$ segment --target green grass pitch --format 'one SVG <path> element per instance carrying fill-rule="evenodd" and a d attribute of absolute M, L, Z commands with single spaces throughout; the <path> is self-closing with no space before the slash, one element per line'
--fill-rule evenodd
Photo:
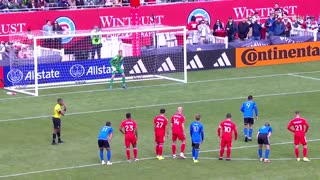
<path fill-rule="evenodd" d="M 320 144 L 319 122 L 320 112 L 319 108 L 320 100 L 320 62 L 262 67 L 191 72 L 187 75 L 190 83 L 184 84 L 161 80 L 128 83 L 128 90 L 120 90 L 120 84 L 115 84 L 112 92 L 108 91 L 108 85 L 102 85 L 60 89 L 42 90 L 39 97 L 32 97 L 19 94 L 15 96 L 9 96 L 4 91 L 0 91 L 0 104 L 1 108 L 0 123 L 0 178 L 9 179 L 53 180 L 84 179 L 129 179 L 176 180 L 199 179 L 204 180 L 237 179 L 319 179 L 320 154 L 319 150 Z M 187 128 L 197 112 L 202 115 L 202 122 L 205 127 L 205 141 L 201 146 L 200 163 L 194 164 L 190 158 L 185 160 L 168 158 L 162 161 L 155 159 L 152 122 L 154 116 L 158 114 L 160 108 L 167 108 L 167 118 L 173 114 L 178 106 L 183 106 Z M 256 122 L 254 134 L 257 132 L 257 128 L 267 121 L 271 123 L 274 131 L 271 140 L 271 164 L 265 164 L 258 161 L 256 141 L 245 143 L 242 136 L 243 130 L 242 115 L 239 110 L 241 104 L 250 93 L 258 105 L 260 113 L 260 119 Z M 294 136 L 286 130 L 286 125 L 292 117 L 295 110 L 300 110 L 311 126 L 307 137 L 309 141 L 309 157 L 313 160 L 308 163 L 295 161 L 292 141 Z M 216 133 L 217 126 L 228 112 L 232 113 L 240 134 L 239 139 L 233 143 L 232 162 L 215 160 L 218 156 L 219 142 Z M 118 131 L 118 127 L 126 112 L 131 112 L 138 124 L 139 134 L 138 147 L 140 162 L 126 163 L 125 149 L 123 145 L 123 137 Z M 111 121 L 115 131 L 113 140 L 111 144 L 113 166 L 101 166 L 98 154 L 97 139 L 98 130 L 103 126 L 106 120 Z M 62 118 L 62 137 L 66 144 L 51 146 L 52 128 L 51 116 L 53 107 L 58 97 L 62 97 L 68 105 L 68 111 L 66 116 Z M 166 140 L 164 154 L 170 155 L 171 149 L 171 142 Z M 187 135 L 187 157 L 190 157 L 190 139 Z"/>

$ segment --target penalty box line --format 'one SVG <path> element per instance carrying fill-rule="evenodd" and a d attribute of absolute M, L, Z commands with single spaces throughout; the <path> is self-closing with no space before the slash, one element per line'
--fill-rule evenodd
<path fill-rule="evenodd" d="M 75 166 L 64 167 L 62 168 L 49 169 L 45 170 L 33 171 L 23 173 L 19 173 L 6 175 L 0 175 L 0 178 L 4 178 L 22 176 L 36 174 L 40 174 L 42 173 L 60 171 L 65 170 L 69 170 L 83 168 L 97 166 L 102 165 L 99 163 L 95 163 L 97 164 L 91 164 Z M 253 148 L 258 146 L 256 145 L 251 145 L 247 146 L 243 146 L 233 147 L 232 150 L 240 149 Z M 293 144 L 291 140 L 290 142 L 284 142 L 274 143 L 270 145 L 272 146 L 277 146 L 282 145 Z M 208 150 L 200 151 L 201 153 L 212 152 L 217 152 L 221 150 L 219 149 L 215 149 L 211 150 Z M 128 161 L 126 160 L 121 160 L 119 161 L 114 161 L 111 163 L 115 164 L 128 163 Z M 148 157 L 144 158 L 141 158 L 140 161 L 142 161 L 156 159 L 155 157 Z M 198 157 L 201 159 L 214 160 L 218 158 L 204 157 Z M 235 159 L 242 160 L 254 160 L 249 158 L 234 158 L 231 160 L 237 160 Z M 312 140 L 308 140 L 308 142 L 315 142 L 320 141 L 320 139 L 310 139 Z M 283 158 L 281 159 L 286 159 L 291 160 L 291 158 Z M 166 155 L 165 157 L 170 157 L 170 155 Z M 189 155 L 192 153 L 186 153 L 185 154 Z M 320 158 L 311 158 L 314 159 L 320 159 Z M 270 160 L 274 160 L 276 159 L 272 159 Z M 254 159 L 255 160 L 257 161 L 257 159 Z M 134 163 L 136 162 L 131 162 Z"/>

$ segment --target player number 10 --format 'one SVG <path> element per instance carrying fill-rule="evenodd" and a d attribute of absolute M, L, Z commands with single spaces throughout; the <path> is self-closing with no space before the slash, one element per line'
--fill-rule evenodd
<path fill-rule="evenodd" d="M 231 127 L 229 127 L 225 126 L 224 128 L 224 132 L 229 133 L 231 132 Z"/>

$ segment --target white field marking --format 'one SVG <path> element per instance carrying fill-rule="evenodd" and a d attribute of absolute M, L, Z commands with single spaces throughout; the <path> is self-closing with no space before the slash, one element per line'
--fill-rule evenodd
<path fill-rule="evenodd" d="M 12 174 L 8 175 L 4 175 L 0 176 L 0 178 L 4 178 L 22 176 L 34 174 L 38 174 L 48 172 L 52 172 L 65 170 L 69 170 L 82 168 L 95 166 L 102 165 L 97 163 L 95 164 L 90 164 L 77 166 L 73 166 L 61 168 L 49 169 L 45 170 L 33 171 L 22 173 Z M 237 149 L 241 149 L 257 147 L 257 145 L 252 145 L 248 146 L 241 146 L 232 148 L 233 150 Z M 274 143 L 270 145 L 272 146 L 289 144 L 293 144 L 293 142 L 291 141 L 289 142 L 284 142 Z M 210 152 L 217 152 L 221 150 L 219 149 L 215 149 L 213 150 L 198 151 L 201 153 Z M 114 164 L 127 163 L 129 162 L 126 160 L 122 160 L 120 161 L 115 161 L 111 162 Z M 146 157 L 148 158 L 142 158 L 138 160 L 141 161 L 156 159 L 156 157 Z M 308 140 L 308 142 L 313 142 L 320 141 L 320 139 L 310 139 L 312 140 Z M 204 157 L 200 157 L 200 159 L 210 159 L 205 157 Z M 250 158 L 237 158 L 244 160 Z M 171 155 L 167 155 L 164 157 L 171 157 Z M 190 153 L 184 153 L 187 155 L 192 154 Z M 311 158 L 314 159 L 320 159 L 320 158 Z M 216 158 L 209 158 L 212 159 L 218 159 Z M 133 162 L 131 163 L 135 163 L 137 162 Z M 187 158 L 190 159 L 192 158 Z"/>
<path fill-rule="evenodd" d="M 320 71 L 308 71 L 310 72 L 305 71 L 307 72 L 297 72 L 282 74 L 261 75 L 259 76 L 246 76 L 230 78 L 213 79 L 209 80 L 192 81 L 187 83 L 188 84 L 195 84 L 202 83 L 215 82 L 224 81 L 237 80 L 246 79 L 265 78 L 283 76 L 291 76 L 299 74 L 305 74 L 320 73 Z M 109 91 L 108 87 L 103 89 L 89 90 L 82 91 L 68 92 L 56 93 L 36 96 L 39 97 L 45 97 L 56 96 L 74 94 L 88 93 L 97 92 Z M 129 87 L 129 89 L 133 89 L 150 88 L 156 87 L 171 86 L 184 85 L 184 83 L 165 83 L 167 84 L 151 85 L 139 86 Z M 24 96 L 22 97 L 2 98 L 0 98 L 0 101 L 14 100 L 18 99 L 37 98 L 33 96 Z M 115 88 L 112 90 L 124 90 L 121 88 Z"/>
<path fill-rule="evenodd" d="M 294 74 L 288 74 L 291 76 L 302 78 L 306 79 L 315 80 L 319 81 L 320 79 L 318 78 L 317 78 L 306 76 Z"/>
<path fill-rule="evenodd" d="M 231 158 L 232 161 L 259 161 L 259 159 L 257 158 Z M 272 161 L 289 161 L 296 160 L 296 158 L 272 158 L 268 160 Z M 217 160 L 220 158 L 206 157 L 199 157 L 199 160 Z M 311 160 L 319 160 L 320 158 L 316 157 L 317 158 L 308 158 Z M 301 160 L 302 162 L 304 161 L 302 160 Z"/>
<path fill-rule="evenodd" d="M 107 109 L 91 111 L 79 112 L 75 112 L 66 114 L 66 116 L 80 115 L 87 114 L 96 113 L 107 112 L 125 110 L 137 109 L 154 107 L 165 106 L 173 105 L 190 104 L 194 103 L 215 102 L 222 101 L 237 100 L 246 98 L 244 97 L 232 97 L 230 98 L 216 98 L 203 100 L 199 100 L 180 102 L 165 103 L 159 104 L 154 104 L 146 105 L 134 106 L 119 108 Z M 320 92 L 320 90 L 309 90 L 307 91 L 297 91 L 291 92 L 275 93 L 269 94 L 255 95 L 256 99 L 258 97 L 263 97 L 282 96 L 298 94 L 315 93 Z M 50 115 L 41 115 L 39 116 L 34 116 L 19 118 L 4 119 L 0 120 L 0 123 L 3 122 L 15 121 L 40 119 L 41 118 L 48 118 L 52 116 Z"/>

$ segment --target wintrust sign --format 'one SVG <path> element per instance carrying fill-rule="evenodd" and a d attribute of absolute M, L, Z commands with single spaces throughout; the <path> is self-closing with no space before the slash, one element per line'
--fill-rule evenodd
<path fill-rule="evenodd" d="M 11 24 L 0 24 L 0 35 L 10 34 L 17 33 L 23 33 L 21 32 L 25 31 L 26 23 L 13 23 Z"/>
<path fill-rule="evenodd" d="M 103 28 L 111 27 L 115 27 L 128 26 L 132 25 L 132 18 L 127 16 L 127 17 L 106 16 L 105 16 L 100 16 L 99 19 L 100 17 L 101 24 Z M 163 19 L 166 17 L 163 15 L 151 15 L 149 16 L 141 16 L 140 18 L 142 26 L 143 25 L 154 25 L 152 24 L 161 25 L 163 24 Z"/>

